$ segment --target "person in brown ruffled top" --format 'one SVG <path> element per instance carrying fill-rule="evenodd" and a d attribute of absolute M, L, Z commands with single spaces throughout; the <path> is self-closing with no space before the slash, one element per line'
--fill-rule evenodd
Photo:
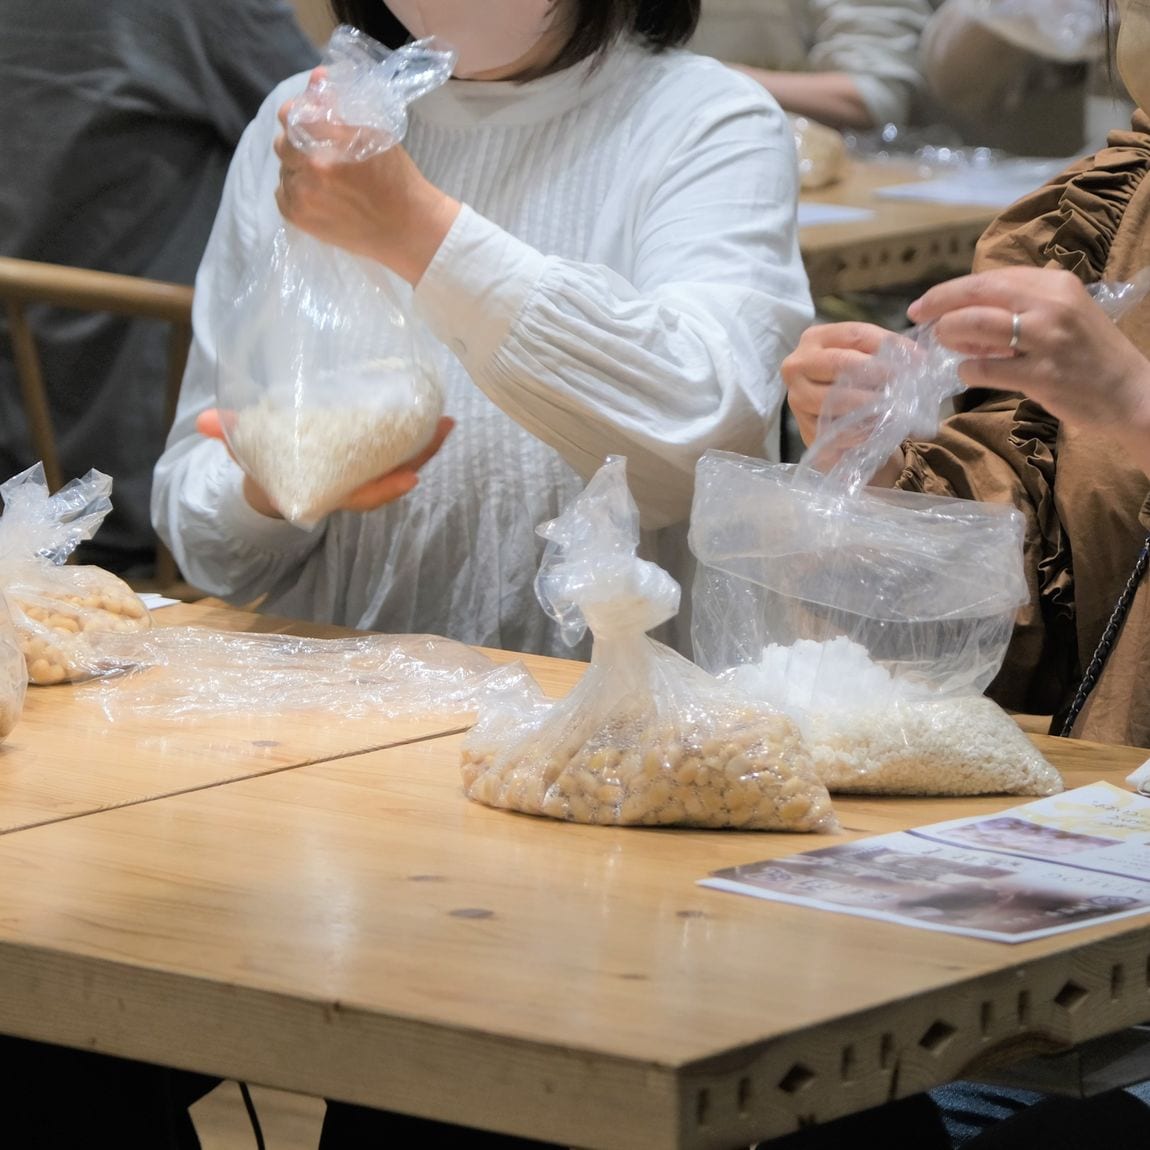
<path fill-rule="evenodd" d="M 907 442 L 874 482 L 934 494 L 1015 504 L 1026 516 L 1025 558 L 1032 601 L 1020 614 L 1008 656 L 988 693 L 1009 710 L 1053 715 L 1052 732 L 1109 742 L 1150 747 L 1150 577 L 1144 578 L 1150 514 L 1150 297 L 1139 302 L 1115 326 L 1086 292 L 1086 283 L 1129 281 L 1150 263 L 1150 116 L 1138 109 L 1129 131 L 1113 132 L 1102 151 L 1079 162 L 1001 214 L 976 247 L 975 274 L 931 288 L 907 312 L 915 324 L 933 322 L 940 343 L 969 357 L 959 368 L 966 390 L 932 442 Z M 869 325 L 850 323 L 811 327 L 781 369 L 803 441 L 810 443 L 827 388 L 844 366 L 874 353 L 890 332 Z M 1139 0 L 1116 0 L 1121 20 L 1116 49 L 1117 68 L 1140 109 L 1150 108 L 1150 10 Z"/>

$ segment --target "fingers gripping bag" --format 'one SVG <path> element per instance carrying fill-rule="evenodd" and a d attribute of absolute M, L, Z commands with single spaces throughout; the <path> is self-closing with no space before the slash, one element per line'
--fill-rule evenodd
<path fill-rule="evenodd" d="M 594 638 L 590 667 L 571 693 L 556 704 L 528 695 L 483 710 L 463 749 L 463 778 L 468 796 L 488 805 L 578 822 L 617 825 L 673 825 L 797 831 L 831 830 L 836 826 L 825 787 L 817 779 L 796 724 L 772 708 L 747 699 L 645 633 L 676 613 L 680 587 L 664 570 L 637 557 L 640 520 L 625 479 L 625 459 L 613 458 L 598 471 L 580 497 L 556 519 L 538 529 L 548 542 L 536 583 L 539 600 L 574 645 L 589 626 Z"/>
<path fill-rule="evenodd" d="M 106 660 L 98 659 L 92 643 L 100 634 L 140 632 L 152 626 L 147 607 L 125 582 L 99 567 L 67 564 L 68 558 L 82 541 L 92 538 L 111 509 L 111 478 L 94 470 L 50 496 L 42 465 L 38 464 L 0 486 L 4 509 L 0 522 L 0 582 L 27 667 L 28 682 L 46 685 L 88 678 L 107 670 Z"/>
<path fill-rule="evenodd" d="M 1049 794 L 1062 789 L 1060 777 L 1005 712 L 982 694 L 1003 662 L 1017 609 L 1028 599 L 1023 567 L 1023 517 L 1012 507 L 864 486 L 904 439 L 935 434 L 941 399 L 960 390 L 956 356 L 937 345 L 928 329 L 914 338 L 894 338 L 860 368 L 837 379 L 830 389 L 815 441 L 798 465 L 776 465 L 721 453 L 707 453 L 698 466 L 689 542 L 697 559 L 692 638 L 699 664 L 795 718 L 807 739 L 819 775 L 832 792 L 944 795 L 992 793 Z"/>
<path fill-rule="evenodd" d="M 235 458 L 286 518 L 301 525 L 314 524 L 357 488 L 414 457 L 430 442 L 443 408 L 442 386 L 432 341 L 414 315 L 410 286 L 379 264 L 318 240 L 284 221 L 242 281 L 237 298 L 223 301 L 219 318 L 217 399 L 226 440 Z M 329 164 L 365 164 L 403 140 L 409 103 L 450 78 L 455 53 L 422 40 L 392 51 L 356 30 L 342 26 L 333 33 L 322 67 L 289 109 L 287 134 L 294 147 Z"/>

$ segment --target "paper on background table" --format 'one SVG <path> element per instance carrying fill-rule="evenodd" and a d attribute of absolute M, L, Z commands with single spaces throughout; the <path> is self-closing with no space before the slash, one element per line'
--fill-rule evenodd
<path fill-rule="evenodd" d="M 1069 165 L 1073 158 L 1063 159 L 1007 159 L 982 167 L 974 166 L 946 171 L 929 179 L 877 188 L 874 194 L 881 198 L 948 204 L 957 204 L 1004 208 L 1035 189 Z"/>
<path fill-rule="evenodd" d="M 800 201 L 797 214 L 797 221 L 800 228 L 810 226 L 835 223 L 857 222 L 873 218 L 876 213 L 870 209 L 823 203 Z"/>
<path fill-rule="evenodd" d="M 140 599 L 149 610 L 153 610 L 164 607 L 176 605 L 182 602 L 182 600 L 167 597 L 155 592 L 144 592 L 139 595 Z"/>
<path fill-rule="evenodd" d="M 699 884 L 722 890 L 927 929 L 1005 942 L 1023 942 L 1150 911 L 1150 799 L 1104 783 L 1096 783 L 994 814 L 965 818 L 717 871 Z"/>

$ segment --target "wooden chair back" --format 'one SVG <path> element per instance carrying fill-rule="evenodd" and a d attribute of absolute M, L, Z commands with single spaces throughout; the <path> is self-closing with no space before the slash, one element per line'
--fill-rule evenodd
<path fill-rule="evenodd" d="M 80 268 L 0 257 L 0 298 L 5 306 L 16 374 L 34 448 L 43 465 L 51 491 L 61 487 L 63 478 L 36 339 L 26 314 L 26 305 L 39 304 L 163 320 L 169 324 L 164 434 L 173 419 L 191 338 L 191 312 L 193 289 L 189 286 Z M 176 586 L 179 576 L 173 558 L 165 546 L 158 541 L 154 584 L 159 590 Z"/>

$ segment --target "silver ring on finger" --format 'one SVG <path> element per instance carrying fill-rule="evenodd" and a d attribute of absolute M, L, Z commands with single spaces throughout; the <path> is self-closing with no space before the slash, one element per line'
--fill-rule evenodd
<path fill-rule="evenodd" d="M 1019 347 L 1021 331 L 1021 316 L 1018 312 L 1013 312 L 1011 318 L 1011 334 L 1007 349 L 1011 351 L 1016 351 Z"/>

